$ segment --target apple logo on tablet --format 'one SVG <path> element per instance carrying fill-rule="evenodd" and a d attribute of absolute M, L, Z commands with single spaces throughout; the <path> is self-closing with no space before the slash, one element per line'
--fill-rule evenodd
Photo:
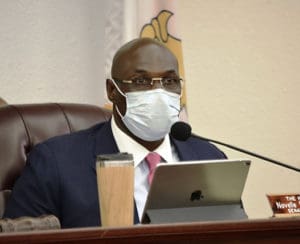
<path fill-rule="evenodd" d="M 192 192 L 191 195 L 190 200 L 193 201 L 197 201 L 202 200 L 200 199 L 205 197 L 202 195 L 202 191 L 200 190 L 196 190 Z"/>

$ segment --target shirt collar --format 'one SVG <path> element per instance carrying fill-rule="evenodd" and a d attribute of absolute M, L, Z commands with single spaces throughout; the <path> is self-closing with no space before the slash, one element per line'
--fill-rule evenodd
<path fill-rule="evenodd" d="M 137 167 L 147 155 L 150 151 L 138 143 L 125 133 L 117 126 L 115 121 L 114 116 L 112 116 L 111 123 L 112 132 L 119 150 L 121 152 L 125 152 L 133 154 L 134 162 L 134 166 Z M 166 135 L 161 145 L 156 149 L 154 151 L 161 155 L 165 161 L 169 162 L 173 162 L 172 152 L 169 135 Z"/>

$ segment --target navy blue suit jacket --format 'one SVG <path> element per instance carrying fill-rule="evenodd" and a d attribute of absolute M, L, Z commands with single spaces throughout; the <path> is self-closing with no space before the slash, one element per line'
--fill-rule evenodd
<path fill-rule="evenodd" d="M 3 217 L 14 218 L 22 216 L 39 216 L 43 214 L 52 214 L 58 217 L 63 228 L 94 226 L 101 226 L 100 219 L 97 185 L 95 164 L 97 155 L 102 154 L 109 154 L 119 152 L 111 130 L 110 122 L 105 122 L 88 129 L 71 134 L 52 138 L 36 146 L 29 155 L 27 164 L 21 176 L 17 181 L 15 185 Z M 215 159 L 225 158 L 225 155 L 213 145 L 207 142 L 195 138 L 191 138 L 184 142 L 178 141 L 171 137 L 171 141 L 175 147 L 181 161 Z M 137 211 L 135 209 L 135 223 L 138 223 Z"/>

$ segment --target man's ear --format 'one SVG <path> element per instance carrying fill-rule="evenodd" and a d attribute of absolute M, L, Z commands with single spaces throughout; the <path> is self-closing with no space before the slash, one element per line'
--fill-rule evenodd
<path fill-rule="evenodd" d="M 111 79 L 106 79 L 106 86 L 107 96 L 109 100 L 113 103 L 114 103 L 114 101 L 116 93 L 116 88 Z"/>

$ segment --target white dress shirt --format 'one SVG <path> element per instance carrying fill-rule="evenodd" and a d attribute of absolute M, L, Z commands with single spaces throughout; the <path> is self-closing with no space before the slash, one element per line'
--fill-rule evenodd
<path fill-rule="evenodd" d="M 140 221 L 141 220 L 143 212 L 149 189 L 149 185 L 147 179 L 149 173 L 149 169 L 147 164 L 144 159 L 150 151 L 138 143 L 121 130 L 119 128 L 116 123 L 112 116 L 111 123 L 112 132 L 119 150 L 121 152 L 125 152 L 133 154 L 135 172 L 134 187 L 134 196 Z M 174 162 L 178 161 L 178 156 L 174 147 L 172 147 L 170 142 L 169 135 L 166 136 L 162 144 L 156 149 L 153 151 L 158 153 L 166 162 Z"/>

